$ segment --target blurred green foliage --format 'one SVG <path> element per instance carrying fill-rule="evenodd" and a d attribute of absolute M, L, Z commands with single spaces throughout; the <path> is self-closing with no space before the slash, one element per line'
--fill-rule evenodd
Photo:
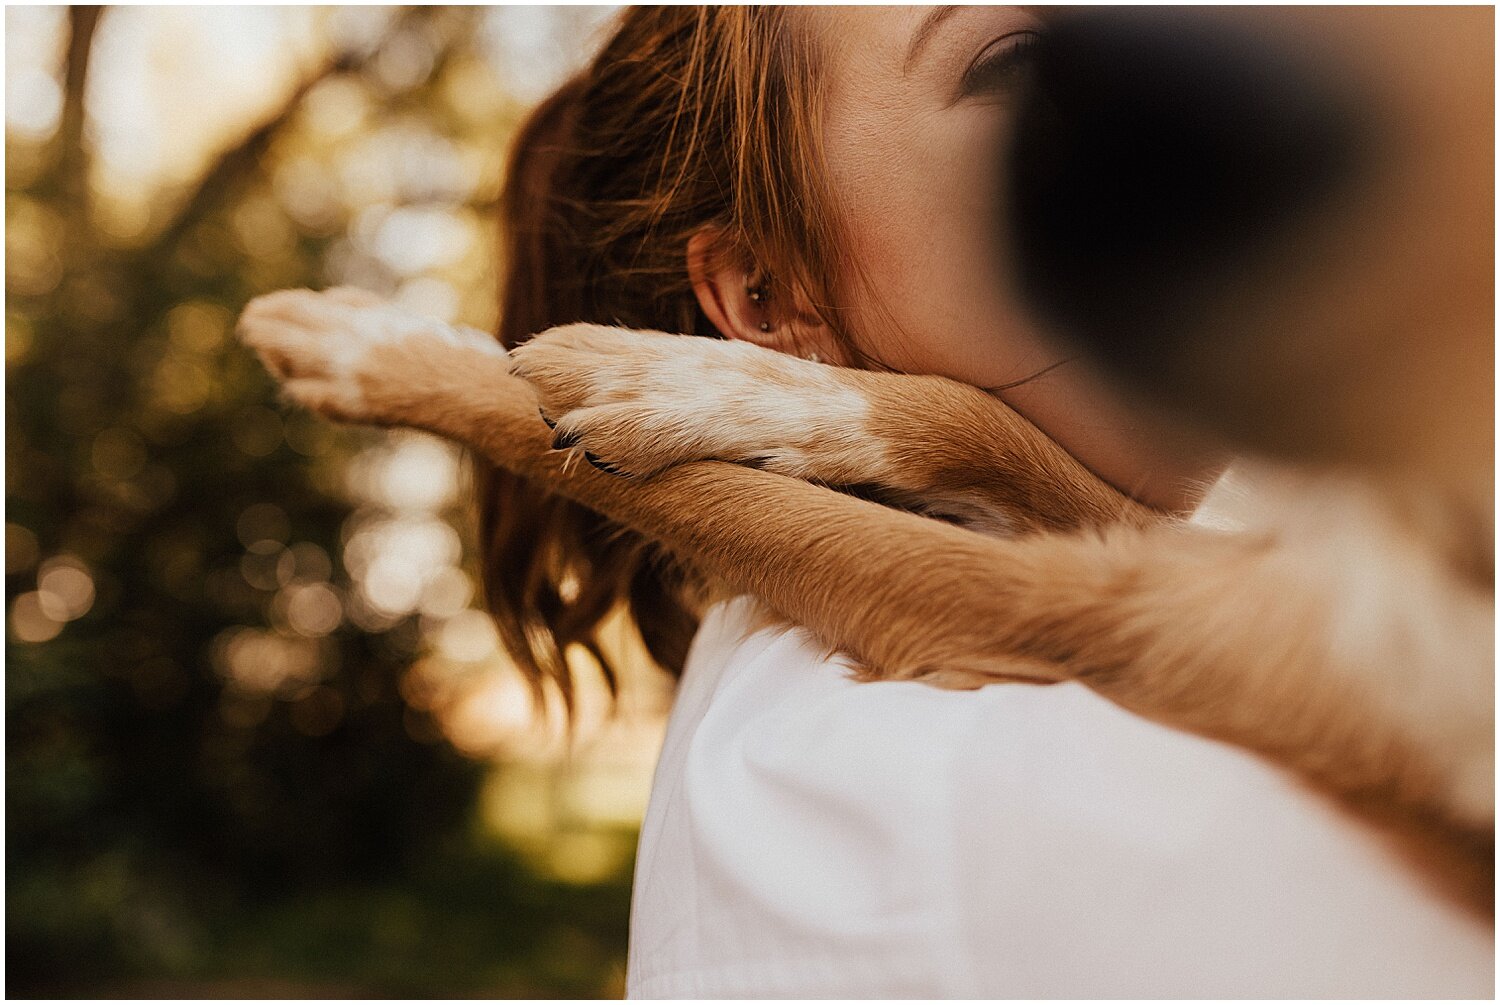
<path fill-rule="evenodd" d="M 374 44 L 338 52 L 279 109 L 225 152 L 140 236 L 103 230 L 90 181 L 83 98 L 98 11 L 70 8 L 59 128 L 43 142 L 8 139 L 7 216 L 7 965 L 10 995 L 125 993 L 566 996 L 617 994 L 621 988 L 629 871 L 588 887 L 542 879 L 475 823 L 476 792 L 487 767 L 459 754 L 398 685 L 421 642 L 412 615 L 369 630 L 346 618 L 333 631 L 293 640 L 316 671 L 259 694 L 226 677 L 221 649 L 235 626 L 287 637 L 274 607 L 287 570 L 257 571 L 258 553 L 328 556 L 330 568 L 309 575 L 341 588 L 341 535 L 351 507 L 338 488 L 341 466 L 378 434 L 330 428 L 278 406 L 271 382 L 232 337 L 233 316 L 250 297 L 276 287 L 326 284 L 352 218 L 300 219 L 271 171 L 320 140 L 304 124 L 306 98 L 330 80 L 359 86 L 378 111 L 495 154 L 524 109 L 498 98 L 498 116 L 467 114 L 451 95 L 474 88 L 474 11 L 426 8 L 398 14 Z M 371 70 L 397 47 L 427 55 L 397 86 Z M 482 220 L 498 180 L 492 170 L 462 198 Z"/>

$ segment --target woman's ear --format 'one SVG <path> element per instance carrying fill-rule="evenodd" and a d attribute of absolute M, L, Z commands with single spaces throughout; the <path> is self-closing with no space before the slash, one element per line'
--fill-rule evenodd
<path fill-rule="evenodd" d="M 742 259 L 723 255 L 719 250 L 723 237 L 720 229 L 705 226 L 689 237 L 686 251 L 688 276 L 701 309 L 709 320 L 726 339 L 747 341 L 776 351 L 844 366 L 843 357 L 830 329 L 810 312 L 791 303 L 777 303 L 764 286 L 758 286 L 754 268 Z"/>

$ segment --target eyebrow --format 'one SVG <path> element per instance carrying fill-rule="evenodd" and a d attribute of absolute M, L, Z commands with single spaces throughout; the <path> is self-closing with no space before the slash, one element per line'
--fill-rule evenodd
<path fill-rule="evenodd" d="M 903 73 L 908 72 L 922 49 L 929 41 L 938 27 L 958 10 L 957 6 L 949 5 L 934 8 L 923 20 L 914 33 L 903 66 Z"/>

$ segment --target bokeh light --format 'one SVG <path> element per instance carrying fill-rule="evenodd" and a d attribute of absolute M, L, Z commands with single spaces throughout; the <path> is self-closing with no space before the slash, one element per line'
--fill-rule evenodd
<path fill-rule="evenodd" d="M 633 630 L 617 618 L 605 642 L 624 684 L 615 702 L 589 653 L 567 653 L 580 679 L 571 729 L 555 687 L 536 693 L 505 655 L 481 602 L 467 459 L 449 444 L 422 434 L 338 428 L 288 407 L 233 335 L 234 316 L 249 297 L 279 287 L 359 284 L 421 312 L 486 330 L 495 324 L 495 204 L 510 136 L 528 108 L 591 53 L 610 8 L 170 7 L 106 8 L 6 8 L 7 657 L 12 985 L 41 994 L 310 996 L 471 994 L 596 996 L 620 993 L 629 863 L 668 703 L 669 683 L 643 660 Z M 70 44 L 88 74 L 67 74 Z"/>

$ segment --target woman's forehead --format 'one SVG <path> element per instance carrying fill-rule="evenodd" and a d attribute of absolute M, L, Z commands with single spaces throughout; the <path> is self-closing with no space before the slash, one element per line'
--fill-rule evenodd
<path fill-rule="evenodd" d="M 792 23 L 805 31 L 822 56 L 838 64 L 853 60 L 870 67 L 900 68 L 903 49 L 911 42 L 926 19 L 945 16 L 958 9 L 951 7 L 904 6 L 842 6 L 808 5 L 784 9 Z"/>

